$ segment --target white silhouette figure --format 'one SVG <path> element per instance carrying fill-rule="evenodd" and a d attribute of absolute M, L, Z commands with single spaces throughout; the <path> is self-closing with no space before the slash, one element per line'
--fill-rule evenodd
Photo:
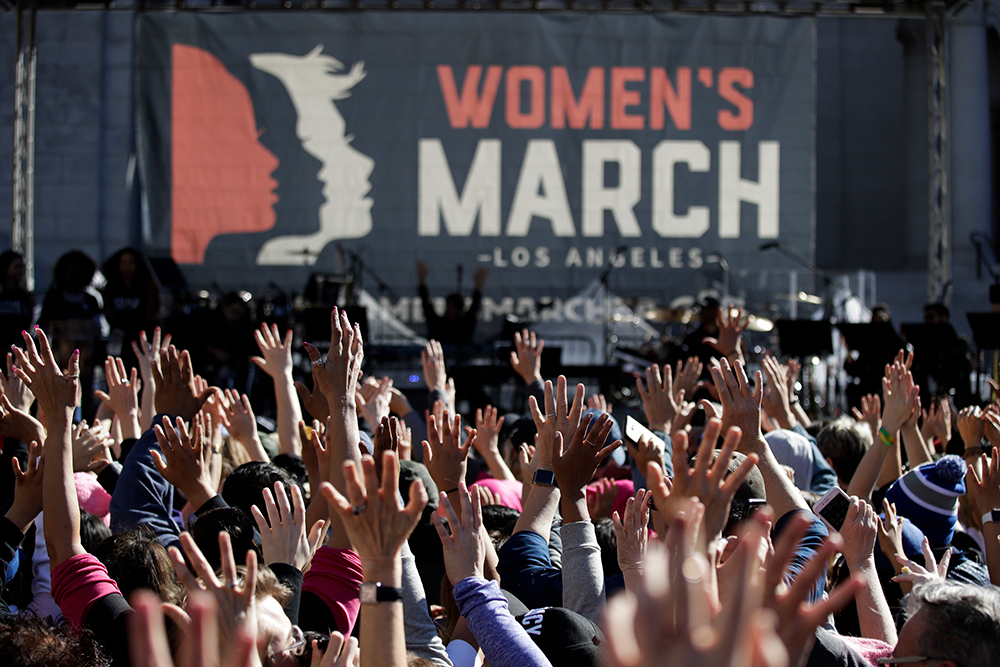
<path fill-rule="evenodd" d="M 297 114 L 296 132 L 305 150 L 322 163 L 318 176 L 323 184 L 322 192 L 326 200 L 319 210 L 319 231 L 309 235 L 288 235 L 270 239 L 262 247 L 257 256 L 257 265 L 313 265 L 326 245 L 336 239 L 361 238 L 372 230 L 371 212 L 372 200 L 366 196 L 371 188 L 369 180 L 375 161 L 350 146 L 353 136 L 347 136 L 345 120 L 332 101 L 349 97 L 351 89 L 365 78 L 364 63 L 360 60 L 345 74 L 336 74 L 344 69 L 344 64 L 332 57 L 321 53 L 324 46 L 320 45 L 304 56 L 275 53 L 251 54 L 250 59 L 253 66 L 278 78 L 286 88 Z"/>

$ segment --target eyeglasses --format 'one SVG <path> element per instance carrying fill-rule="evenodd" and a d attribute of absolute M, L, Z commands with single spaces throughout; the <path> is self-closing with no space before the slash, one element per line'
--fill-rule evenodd
<path fill-rule="evenodd" d="M 302 655 L 305 651 L 308 640 L 299 626 L 293 624 L 291 633 L 292 635 L 292 643 L 287 647 L 275 653 L 280 654 L 287 653 L 292 656 L 297 657 Z"/>

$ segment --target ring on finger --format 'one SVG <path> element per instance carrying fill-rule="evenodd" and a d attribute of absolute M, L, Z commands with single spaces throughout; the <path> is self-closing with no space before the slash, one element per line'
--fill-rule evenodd
<path fill-rule="evenodd" d="M 325 361 L 325 360 L 321 358 L 316 360 L 311 361 L 311 364 L 313 368 L 324 366 L 326 362 Z"/>
<path fill-rule="evenodd" d="M 367 507 L 366 503 L 362 503 L 361 505 L 357 506 L 352 506 L 352 511 L 355 516 L 360 515 Z"/>

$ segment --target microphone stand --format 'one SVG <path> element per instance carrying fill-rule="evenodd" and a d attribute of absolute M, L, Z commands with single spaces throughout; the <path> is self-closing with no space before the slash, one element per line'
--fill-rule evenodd
<path fill-rule="evenodd" d="M 361 289 L 362 282 L 361 278 L 366 274 L 377 284 L 378 292 L 377 304 L 381 309 L 381 298 L 387 295 L 395 301 L 398 301 L 400 297 L 363 259 L 359 253 L 347 248 L 343 248 L 343 252 L 347 254 L 351 261 L 351 265 L 352 283 L 357 284 L 357 289 Z M 374 330 L 381 337 L 381 328 L 377 326 Z M 379 313 L 375 312 L 379 322 L 381 322 L 381 317 L 378 317 Z"/>
<path fill-rule="evenodd" d="M 760 249 L 765 250 L 774 249 L 809 271 L 823 281 L 824 291 L 823 301 L 824 305 L 824 320 L 833 321 L 835 308 L 831 292 L 831 288 L 834 277 L 825 270 L 817 266 L 800 252 L 792 248 L 787 248 L 779 242 L 773 242 L 773 244 L 763 244 L 769 247 Z M 848 284 L 846 288 L 850 295 L 858 299 L 864 305 L 863 301 Z M 838 305 L 842 306 L 846 299 Z M 797 299 L 797 294 L 791 296 Z"/>

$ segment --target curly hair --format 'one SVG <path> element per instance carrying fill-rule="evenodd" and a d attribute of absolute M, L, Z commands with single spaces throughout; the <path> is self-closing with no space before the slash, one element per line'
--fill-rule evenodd
<path fill-rule="evenodd" d="M 111 663 L 110 658 L 90 631 L 65 624 L 53 625 L 32 614 L 0 616 L 0 653 L 9 667 L 107 667 Z"/>

